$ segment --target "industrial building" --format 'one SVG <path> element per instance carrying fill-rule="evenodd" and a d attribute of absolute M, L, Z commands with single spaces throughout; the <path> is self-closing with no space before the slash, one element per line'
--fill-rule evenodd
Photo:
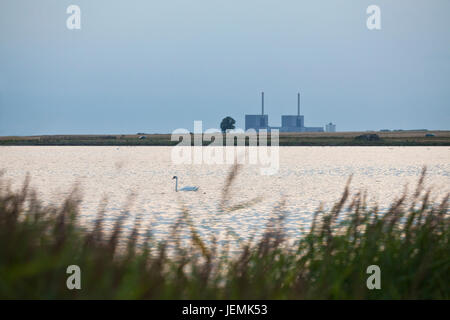
<path fill-rule="evenodd" d="M 256 129 L 254 130 L 258 131 L 262 129 L 270 130 L 268 123 L 268 115 L 264 115 L 264 92 L 262 92 L 262 111 L 261 115 L 245 115 L 245 130 L 252 129 Z"/>
<path fill-rule="evenodd" d="M 259 115 L 245 115 L 245 130 L 252 129 L 258 131 L 262 129 L 265 129 L 269 131 L 272 129 L 277 129 L 281 132 L 322 132 L 324 131 L 323 127 L 305 127 L 304 122 L 304 116 L 300 114 L 300 93 L 298 93 L 297 98 L 297 115 L 282 115 L 281 119 L 282 127 L 273 127 L 269 126 L 268 119 L 268 115 L 264 114 L 264 92 L 262 92 L 262 113 Z"/>
<path fill-rule="evenodd" d="M 331 123 L 326 124 L 325 129 L 326 132 L 336 132 L 336 125 L 330 122 Z"/>

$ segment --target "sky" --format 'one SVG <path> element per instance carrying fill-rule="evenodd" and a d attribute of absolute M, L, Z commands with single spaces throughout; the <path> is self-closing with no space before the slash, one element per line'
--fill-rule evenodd
<path fill-rule="evenodd" d="M 245 128 L 244 115 L 260 113 L 260 92 L 265 91 L 265 108 L 271 126 L 280 126 L 281 114 L 296 114 L 297 92 L 301 92 L 301 112 L 305 117 L 305 126 L 323 126 L 330 121 L 337 124 L 337 131 L 353 131 L 391 129 L 450 129 L 450 0 L 324 0 L 320 1 L 278 0 L 47 0 L 1 0 L 0 5 L 0 135 L 167 133 L 179 128 L 193 129 L 194 120 L 203 120 L 203 129 L 218 128 L 223 117 L 230 116 L 237 120 L 236 127 Z M 66 25 L 68 5 L 79 5 L 81 12 L 81 30 L 69 30 Z M 381 30 L 367 30 L 368 5 L 378 5 L 381 10 Z"/>

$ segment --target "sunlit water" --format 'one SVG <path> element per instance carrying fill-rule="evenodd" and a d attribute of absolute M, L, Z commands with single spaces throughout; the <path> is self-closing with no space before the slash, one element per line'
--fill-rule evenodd
<path fill-rule="evenodd" d="M 218 204 L 222 196 L 223 185 L 230 170 L 231 165 L 172 165 L 170 147 L 0 147 L 0 168 L 5 170 L 4 177 L 11 182 L 13 188 L 19 188 L 28 172 L 32 180 L 31 184 L 46 203 L 60 203 L 70 192 L 76 182 L 80 186 L 83 201 L 81 207 L 81 223 L 89 227 L 93 222 L 103 199 L 107 198 L 106 219 L 106 230 L 111 229 L 116 218 L 127 208 L 125 227 L 130 230 L 137 215 L 141 215 L 143 223 L 141 234 L 150 226 L 156 239 L 164 239 L 169 236 L 171 227 L 180 213 L 181 203 L 187 207 L 196 226 L 203 236 L 215 234 L 220 238 L 224 236 L 226 230 L 233 231 L 243 239 L 260 235 L 281 200 L 285 199 L 286 231 L 293 240 L 301 234 L 301 228 L 309 228 L 313 212 L 322 204 L 326 208 L 330 207 L 341 195 L 348 177 L 352 174 L 351 193 L 366 190 L 371 203 L 378 203 L 381 208 L 386 208 L 393 200 L 401 195 L 406 185 L 412 190 L 416 185 L 423 166 L 428 166 L 426 185 L 432 188 L 434 200 L 438 201 L 450 191 L 450 147 L 280 147 L 280 167 L 277 174 L 270 176 L 262 176 L 258 166 L 246 165 L 240 171 L 231 188 L 230 205 L 260 197 L 260 201 L 252 206 L 229 213 L 219 213 Z M 174 192 L 175 182 L 171 178 L 178 175 L 180 187 L 187 185 L 199 186 L 199 192 Z"/>

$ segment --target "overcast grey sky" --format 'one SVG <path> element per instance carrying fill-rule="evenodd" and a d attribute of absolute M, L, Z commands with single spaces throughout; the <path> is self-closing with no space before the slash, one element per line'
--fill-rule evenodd
<path fill-rule="evenodd" d="M 204 128 L 218 128 L 222 117 L 229 115 L 235 118 L 239 127 L 244 127 L 244 114 L 260 112 L 260 91 L 265 90 L 266 108 L 271 126 L 280 125 L 280 114 L 296 114 L 296 91 L 302 92 L 302 111 L 307 126 L 321 126 L 330 121 L 335 122 L 339 131 L 393 128 L 414 129 L 418 128 L 450 129 L 450 0 L 324 0 L 320 1 L 278 0 L 120 0 L 1 0 L 0 5 L 0 135 L 166 132 L 179 128 L 193 129 L 193 120 L 204 120 Z M 366 8 L 372 4 L 380 5 L 382 30 L 370 32 L 366 27 Z M 66 26 L 66 9 L 71 3 L 81 7 L 81 30 L 68 30 Z"/>

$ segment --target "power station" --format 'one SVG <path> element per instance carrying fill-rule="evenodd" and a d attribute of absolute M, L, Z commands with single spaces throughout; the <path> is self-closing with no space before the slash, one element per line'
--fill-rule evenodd
<path fill-rule="evenodd" d="M 258 131 L 264 129 L 269 131 L 272 129 L 277 129 L 281 132 L 323 132 L 325 128 L 321 127 L 305 127 L 304 122 L 304 116 L 300 114 L 300 93 L 298 93 L 297 98 L 297 115 L 281 115 L 281 127 L 273 127 L 269 126 L 268 119 L 268 115 L 264 114 L 264 92 L 261 93 L 262 105 L 262 111 L 260 115 L 245 115 L 245 130 L 252 129 Z M 334 131 L 336 129 L 334 124 Z"/>
<path fill-rule="evenodd" d="M 262 105 L 262 110 L 261 115 L 245 115 L 245 128 L 246 130 L 251 129 L 256 129 L 254 130 L 258 131 L 261 129 L 270 129 L 268 123 L 268 115 L 264 115 L 264 92 L 261 93 Z"/>

